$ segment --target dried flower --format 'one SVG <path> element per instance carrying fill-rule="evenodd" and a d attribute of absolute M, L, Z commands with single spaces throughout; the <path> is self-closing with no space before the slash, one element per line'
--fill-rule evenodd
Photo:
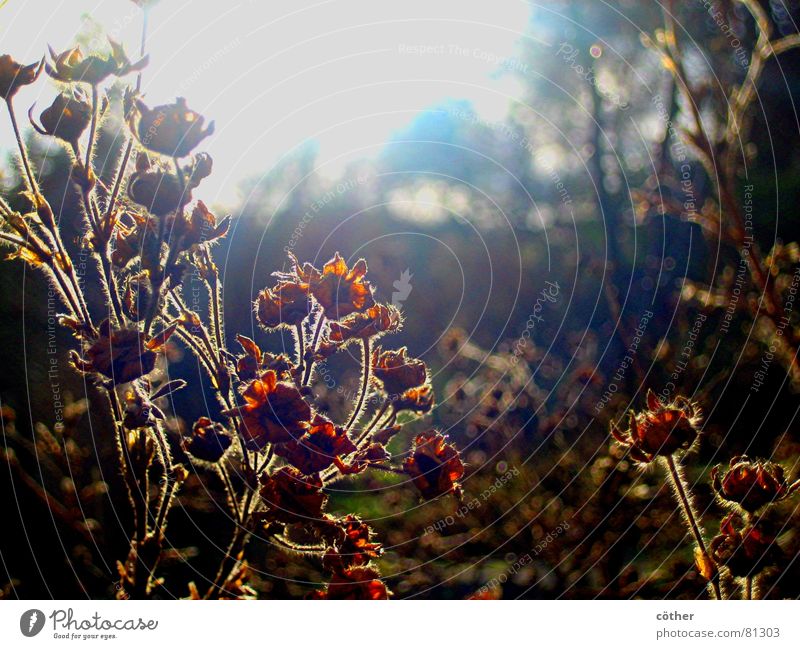
<path fill-rule="evenodd" d="M 236 372 L 241 381 L 251 381 L 257 377 L 261 366 L 263 356 L 263 352 L 253 340 L 238 333 L 236 338 L 245 353 L 237 358 Z"/>
<path fill-rule="evenodd" d="M 232 443 L 232 439 L 229 433 L 220 423 L 214 422 L 206 417 L 200 417 L 193 426 L 191 435 L 183 438 L 181 444 L 184 451 L 195 458 L 209 462 L 218 462 Z"/>
<path fill-rule="evenodd" d="M 161 105 L 150 109 L 139 99 L 135 100 L 138 116 L 135 132 L 142 146 L 151 151 L 173 158 L 181 158 L 187 156 L 201 141 L 214 132 L 214 121 L 210 122 L 204 130 L 203 126 L 205 119 L 202 115 L 188 108 L 185 98 L 177 98 L 173 104 Z"/>
<path fill-rule="evenodd" d="M 381 545 L 372 541 L 372 528 L 357 517 L 351 514 L 345 517 L 341 522 L 343 526 L 344 536 L 336 545 L 336 551 L 341 560 L 344 567 L 350 567 L 368 564 L 370 560 L 378 558 L 382 551 Z"/>
<path fill-rule="evenodd" d="M 126 329 L 112 330 L 107 319 L 100 326 L 98 339 L 86 350 L 86 359 L 81 359 L 74 353 L 72 360 L 78 370 L 85 372 L 97 372 L 113 381 L 117 385 L 132 381 L 152 371 L 155 367 L 156 351 L 161 349 L 174 330 L 175 324 L 151 338 L 137 329 Z"/>
<path fill-rule="evenodd" d="M 372 360 L 372 371 L 375 377 L 381 381 L 385 392 L 391 397 L 397 397 L 408 390 L 423 385 L 427 379 L 427 369 L 425 363 L 418 359 L 405 356 L 408 350 L 404 347 L 397 351 L 393 350 L 382 351 L 379 347 L 374 350 Z"/>
<path fill-rule="evenodd" d="M 683 397 L 679 397 L 670 404 L 663 405 L 652 391 L 648 389 L 647 398 L 648 407 L 643 413 L 630 413 L 630 429 L 624 433 L 612 422 L 611 433 L 620 444 L 629 449 L 632 458 L 637 462 L 649 463 L 657 456 L 668 456 L 680 449 L 688 449 L 697 437 L 700 414 L 697 406 Z"/>
<path fill-rule="evenodd" d="M 147 65 L 148 59 L 147 55 L 135 63 L 130 62 L 121 44 L 110 38 L 111 54 L 106 58 L 102 58 L 98 55 L 84 56 L 79 47 L 73 48 L 57 54 L 50 47 L 51 62 L 44 63 L 48 74 L 57 80 L 65 83 L 78 82 L 83 82 L 93 85 L 97 85 L 111 75 L 120 77 L 132 72 L 140 71 Z"/>
<path fill-rule="evenodd" d="M 242 394 L 246 404 L 221 413 L 227 416 L 241 416 L 244 427 L 243 434 L 247 449 L 260 450 L 269 443 L 280 443 L 299 438 L 308 429 L 311 416 L 310 406 L 303 400 L 302 395 L 295 385 L 289 382 L 279 381 L 275 371 L 269 369 L 259 378 L 252 380 Z"/>
<path fill-rule="evenodd" d="M 460 495 L 461 490 L 458 480 L 464 475 L 464 466 L 454 445 L 448 443 L 445 436 L 435 431 L 420 434 L 415 438 L 411 456 L 404 461 L 403 466 L 404 471 L 411 477 L 415 485 L 425 499 L 430 499 L 450 493 Z"/>
<path fill-rule="evenodd" d="M 319 476 L 305 476 L 292 467 L 283 467 L 271 476 L 263 474 L 260 479 L 261 484 L 260 495 L 269 508 L 265 516 L 266 520 L 288 523 L 306 523 L 322 519 L 322 510 L 327 500 L 327 496 L 321 490 L 322 482 Z"/>
<path fill-rule="evenodd" d="M 434 402 L 434 394 L 432 386 L 429 383 L 421 386 L 409 389 L 404 392 L 392 401 L 392 407 L 396 412 L 405 411 L 409 411 L 420 414 L 424 414 L 428 412 L 432 409 Z"/>
<path fill-rule="evenodd" d="M 176 220 L 171 234 L 174 239 L 182 238 L 181 247 L 186 249 L 206 243 L 212 242 L 226 235 L 230 224 L 230 216 L 226 217 L 218 223 L 214 214 L 209 211 L 203 201 L 198 201 L 188 216 L 180 214 Z"/>
<path fill-rule="evenodd" d="M 356 567 L 335 574 L 333 578 L 325 591 L 318 591 L 314 593 L 313 598 L 335 600 L 387 600 L 390 594 L 384 582 L 380 580 L 378 571 L 370 567 Z"/>
<path fill-rule="evenodd" d="M 783 466 L 767 461 L 752 461 L 746 455 L 731 458 L 727 472 L 720 479 L 718 466 L 713 468 L 711 474 L 712 482 L 716 491 L 724 500 L 736 503 L 747 512 L 755 512 L 770 503 L 785 499 L 800 488 L 800 480 L 791 485 L 785 479 Z"/>
<path fill-rule="evenodd" d="M 275 329 L 282 326 L 293 327 L 302 322 L 309 314 L 312 304 L 306 288 L 299 282 L 287 281 L 281 281 L 273 289 L 267 288 L 260 292 L 255 302 L 256 315 L 260 324 L 267 329 Z"/>
<path fill-rule="evenodd" d="M 370 284 L 365 279 L 367 265 L 365 259 L 359 259 L 351 270 L 337 251 L 334 257 L 324 265 L 321 273 L 308 264 L 298 271 L 302 283 L 308 284 L 310 292 L 322 307 L 327 318 L 333 320 L 344 318 L 352 313 L 370 308 L 374 305 Z"/>
<path fill-rule="evenodd" d="M 134 202 L 145 207 L 148 211 L 157 216 L 165 216 L 178 210 L 191 199 L 191 192 L 188 187 L 184 187 L 175 175 L 160 169 L 132 174 L 129 180 L 128 189 L 128 196 Z"/>
<path fill-rule="evenodd" d="M 356 312 L 338 321 L 331 322 L 328 334 L 328 343 L 341 344 L 354 340 L 361 340 L 368 339 L 380 334 L 393 333 L 399 330 L 402 321 L 400 313 L 396 307 L 380 304 L 376 304 L 362 312 Z"/>
<path fill-rule="evenodd" d="M 90 123 L 92 115 L 92 107 L 82 91 L 74 90 L 73 92 L 59 94 L 50 106 L 43 111 L 40 116 L 41 126 L 36 124 L 31 115 L 34 107 L 32 106 L 29 112 L 30 121 L 35 130 L 43 135 L 56 137 L 73 146 L 77 146 L 77 142 Z"/>
<path fill-rule="evenodd" d="M 312 474 L 323 470 L 331 465 L 337 457 L 347 455 L 355 451 L 356 447 L 347 435 L 345 430 L 320 415 L 316 415 L 307 432 L 300 439 L 276 446 L 276 453 L 282 457 L 304 474 Z"/>
<path fill-rule="evenodd" d="M 156 419 L 165 419 L 164 414 L 158 407 L 153 404 L 150 397 L 143 388 L 145 386 L 139 385 L 144 381 L 138 381 L 131 384 L 132 388 L 126 391 L 123 401 L 123 425 L 129 430 L 150 426 L 154 424 Z"/>
<path fill-rule="evenodd" d="M 710 543 L 710 551 L 713 558 L 718 564 L 726 566 L 734 577 L 747 577 L 758 573 L 767 567 L 775 563 L 778 553 L 778 548 L 773 537 L 765 532 L 759 525 L 749 525 L 742 527 L 741 519 L 732 513 L 719 524 L 721 533 L 712 539 Z"/>
<path fill-rule="evenodd" d="M 11 100 L 21 87 L 34 83 L 38 78 L 43 68 L 43 59 L 29 65 L 20 64 L 7 54 L 5 54 L 0 57 L 0 96 L 7 101 Z"/>

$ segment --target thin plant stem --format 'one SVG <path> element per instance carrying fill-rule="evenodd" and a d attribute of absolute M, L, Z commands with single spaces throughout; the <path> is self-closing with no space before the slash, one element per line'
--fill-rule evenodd
<path fill-rule="evenodd" d="M 199 327 L 200 336 L 195 336 L 190 332 L 186 331 L 186 335 L 192 339 L 195 350 L 203 354 L 203 348 L 198 346 L 202 343 L 205 349 L 205 352 L 203 357 L 206 361 L 209 369 L 209 377 L 214 377 L 212 370 L 220 361 L 216 351 L 211 342 L 210 337 L 204 324 L 201 321 Z M 182 314 L 191 312 L 178 292 L 175 287 L 170 287 L 168 293 L 175 303 L 178 310 Z"/>
<path fill-rule="evenodd" d="M 235 491 L 233 487 L 229 473 L 226 467 L 220 462 L 218 465 L 218 472 L 224 484 L 228 497 L 230 506 L 234 513 L 237 525 L 241 525 L 241 517 Z"/>
<path fill-rule="evenodd" d="M 217 572 L 213 583 L 204 597 L 204 599 L 217 599 L 221 593 L 227 579 L 238 560 L 239 555 L 244 548 L 249 537 L 249 531 L 247 527 L 249 523 L 250 513 L 250 505 L 252 501 L 254 492 L 249 487 L 245 496 L 242 511 L 242 524 L 237 525 L 235 533 Z"/>
<path fill-rule="evenodd" d="M 75 315 L 84 321 L 85 325 L 91 332 L 94 328 L 77 279 L 74 268 L 70 262 L 68 265 L 69 271 L 62 268 L 62 264 L 55 260 L 52 265 L 54 273 L 66 295 L 71 295 L 71 301 L 75 301 Z M 7 108 L 25 173 L 29 188 L 34 197 L 35 207 L 39 212 L 40 202 L 43 198 L 31 168 L 26 147 L 23 141 L 11 99 L 6 101 Z M 48 205 L 49 223 L 43 221 L 55 246 L 55 250 L 62 259 L 64 263 L 68 263 L 69 258 L 64 247 L 52 213 Z M 71 287 L 67 287 L 67 279 Z"/>
<path fill-rule="evenodd" d="M 305 353 L 306 343 L 302 323 L 298 323 L 295 327 L 297 342 L 298 368 L 298 375 L 302 376 L 304 372 Z"/>
<path fill-rule="evenodd" d="M 92 162 L 93 152 L 97 130 L 98 115 L 99 109 L 99 93 L 96 85 L 92 83 L 91 98 L 91 102 L 92 110 L 89 137 L 86 150 L 85 165 L 86 174 L 89 174 L 92 167 Z"/>
<path fill-rule="evenodd" d="M 306 386 L 309 382 L 314 363 L 313 359 L 313 355 L 316 351 L 318 342 L 325 320 L 325 316 L 324 311 L 320 311 L 319 317 L 315 329 L 310 348 L 309 349 L 310 353 L 307 362 L 303 376 L 302 382 L 302 386 Z"/>
<path fill-rule="evenodd" d="M 134 496 L 137 490 L 134 478 L 134 470 L 123 428 L 120 422 L 121 418 L 121 411 L 115 390 L 112 384 L 106 387 L 111 407 L 111 414 L 114 421 L 114 426 L 117 432 L 117 437 L 119 445 L 120 462 L 123 474 L 128 491 L 128 496 L 137 516 L 139 512 L 136 506 L 136 500 Z"/>
<path fill-rule="evenodd" d="M 256 469 L 256 475 L 260 475 L 269 465 L 273 458 L 274 454 L 274 446 L 271 445 L 267 453 L 263 462 Z"/>
<path fill-rule="evenodd" d="M 370 422 L 360 434 L 356 442 L 357 447 L 367 440 L 370 432 L 374 429 L 386 412 L 390 405 L 390 401 L 387 400 L 377 412 Z"/>
<path fill-rule="evenodd" d="M 12 126 L 17 142 L 24 169 L 30 189 L 34 194 L 38 194 L 38 184 L 34 178 L 28 158 L 26 148 L 23 142 L 11 100 L 6 100 L 6 103 Z"/>
<path fill-rule="evenodd" d="M 94 211 L 89 192 L 82 192 L 84 209 L 86 212 L 88 221 L 94 233 L 98 248 L 95 252 L 99 260 L 101 269 L 101 280 L 105 285 L 105 289 L 109 296 L 111 304 L 111 312 L 112 322 L 124 325 L 123 313 L 116 281 L 108 254 L 108 244 L 104 230 L 98 219 L 99 215 Z"/>
<path fill-rule="evenodd" d="M 223 339 L 223 326 L 220 308 L 219 276 L 217 272 L 212 272 L 213 282 L 210 286 L 211 293 L 210 297 L 212 312 L 214 335 L 217 348 L 217 353 L 221 355 L 221 350 L 224 350 Z"/>
<path fill-rule="evenodd" d="M 155 429 L 155 436 L 158 443 L 165 475 L 166 483 L 162 492 L 162 498 L 160 503 L 154 528 L 154 533 L 157 539 L 160 539 L 164 529 L 167 515 L 171 507 L 173 494 L 177 486 L 177 480 L 174 472 L 174 468 L 164 432 L 158 425 Z"/>
<path fill-rule="evenodd" d="M 753 575 L 748 575 L 745 579 L 745 600 L 753 600 Z"/>
<path fill-rule="evenodd" d="M 0 231 L 0 239 L 9 243 L 11 243 L 21 247 L 31 249 L 24 240 L 14 235 L 8 234 Z"/>
<path fill-rule="evenodd" d="M 672 455 L 666 456 L 666 463 L 668 467 L 670 476 L 681 504 L 685 518 L 696 543 L 702 554 L 704 559 L 714 565 L 714 574 L 710 582 L 716 599 L 721 600 L 722 596 L 719 583 L 719 573 L 716 565 L 711 558 L 708 551 L 684 484 Z"/>
<path fill-rule="evenodd" d="M 358 401 L 345 427 L 345 431 L 349 431 L 357 421 L 362 412 L 367 393 L 369 390 L 370 374 L 370 342 L 368 338 L 362 339 L 362 355 L 363 361 L 362 382 Z"/>
<path fill-rule="evenodd" d="M 106 210 L 105 218 L 102 226 L 107 230 L 106 235 L 110 238 L 111 232 L 110 225 L 113 212 L 120 190 L 125 171 L 132 152 L 133 144 L 133 138 L 128 136 L 124 152 L 115 179 Z M 140 49 L 139 54 L 140 58 L 144 57 L 146 50 L 146 46 L 148 19 L 149 12 L 147 8 L 143 8 L 143 14 L 141 36 Z M 142 80 L 142 70 L 137 72 L 136 81 L 136 90 L 137 94 L 141 90 Z"/>
<path fill-rule="evenodd" d="M 315 546 L 310 546 L 296 545 L 284 537 L 276 533 L 272 538 L 276 545 L 284 549 L 289 551 L 303 554 L 306 553 L 318 554 L 325 550 L 325 546 L 321 545 Z"/>

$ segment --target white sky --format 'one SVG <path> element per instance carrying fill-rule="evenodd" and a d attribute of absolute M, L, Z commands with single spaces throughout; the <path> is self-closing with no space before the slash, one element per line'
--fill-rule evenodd
<path fill-rule="evenodd" d="M 466 1 L 462 0 L 246 0 L 227 2 L 191 0 L 162 0 L 152 11 L 148 45 L 151 61 L 144 74 L 145 100 L 152 105 L 171 101 L 177 96 L 185 96 L 190 106 L 216 121 L 217 131 L 204 147 L 215 159 L 215 171 L 195 195 L 205 200 L 230 204 L 237 197 L 236 184 L 242 178 L 267 171 L 279 158 L 309 138 L 319 141 L 321 170 L 334 178 L 349 159 L 377 154 L 386 138 L 412 120 L 416 112 L 446 98 L 466 98 L 488 120 L 503 119 L 511 99 L 519 94 L 521 85 L 508 74 L 497 77 L 498 58 L 516 57 L 515 45 L 528 20 L 528 4 L 523 0 Z M 0 53 L 9 53 L 22 62 L 32 62 L 43 54 L 49 42 L 58 52 L 72 45 L 87 13 L 117 39 L 122 40 L 131 56 L 137 52 L 141 22 L 138 7 L 124 0 L 0 0 Z M 53 85 L 40 83 L 19 93 L 16 102 L 20 117 L 34 101 L 43 109 L 55 95 Z M 11 144 L 10 125 L 3 119 L 0 123 L 0 144 L 6 150 Z M 400 50 L 419 45 L 438 46 L 438 50 L 420 56 Z"/>

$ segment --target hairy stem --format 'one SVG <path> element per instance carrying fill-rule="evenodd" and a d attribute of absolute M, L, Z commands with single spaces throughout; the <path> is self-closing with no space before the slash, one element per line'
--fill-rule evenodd
<path fill-rule="evenodd" d="M 99 93 L 96 85 L 92 83 L 91 98 L 92 113 L 91 117 L 89 137 L 86 150 L 85 167 L 86 173 L 89 174 L 92 164 L 93 153 L 97 130 L 98 115 L 99 109 Z"/>
<path fill-rule="evenodd" d="M 228 497 L 229 505 L 234 513 L 237 526 L 242 525 L 241 516 L 238 503 L 236 498 L 236 494 L 231 481 L 230 475 L 226 466 L 221 461 L 217 466 L 218 473 L 223 483 Z"/>
<path fill-rule="evenodd" d="M 377 412 L 373 418 L 360 434 L 356 442 L 356 446 L 360 447 L 363 443 L 367 441 L 370 433 L 376 427 L 378 423 L 385 414 L 391 404 L 391 402 L 387 400 Z"/>
<path fill-rule="evenodd" d="M 361 414 L 369 387 L 370 378 L 371 374 L 370 369 L 370 340 L 366 338 L 362 340 L 362 357 L 363 361 L 362 378 L 362 382 L 358 401 L 344 429 L 349 433 L 350 430 L 358 420 Z"/>
<path fill-rule="evenodd" d="M 250 510 L 254 492 L 252 488 L 248 487 L 242 509 L 242 524 L 237 525 L 234 535 L 217 572 L 213 583 L 205 595 L 203 599 L 218 599 L 231 572 L 238 562 L 240 554 L 243 550 L 249 538 L 250 533 L 248 528 L 251 511 Z"/>
<path fill-rule="evenodd" d="M 35 179 L 28 159 L 27 150 L 22 139 L 21 134 L 14 111 L 12 102 L 9 98 L 6 103 L 12 126 L 15 136 L 29 187 L 34 194 L 38 194 L 38 184 Z"/>
<path fill-rule="evenodd" d="M 29 188 L 32 194 L 36 210 L 52 240 L 59 259 L 54 260 L 52 267 L 57 280 L 70 301 L 74 302 L 75 316 L 83 321 L 84 325 L 92 332 L 94 328 L 74 268 L 66 252 L 56 223 L 49 205 L 45 202 L 31 168 L 26 147 L 23 141 L 14 110 L 12 101 L 8 99 L 6 104 Z M 42 201 L 46 209 L 40 209 Z M 42 214 L 47 214 L 46 218 L 42 218 Z"/>
<path fill-rule="evenodd" d="M 306 386 L 310 379 L 314 363 L 313 355 L 316 351 L 320 335 L 322 331 L 325 320 L 324 312 L 321 311 L 318 319 L 308 354 L 309 355 L 303 376 L 302 382 L 302 386 Z"/>
<path fill-rule="evenodd" d="M 711 579 L 710 583 L 715 597 L 718 601 L 722 599 L 719 581 L 719 572 L 715 563 L 711 558 L 709 554 L 698 523 L 697 518 L 690 501 L 685 484 L 675 463 L 673 455 L 666 456 L 666 463 L 668 467 L 670 476 L 680 501 L 685 519 L 697 545 L 705 560 L 714 566 L 714 574 Z"/>
<path fill-rule="evenodd" d="M 297 341 L 298 372 L 301 377 L 304 373 L 304 369 L 306 342 L 302 323 L 295 324 L 295 330 Z"/>

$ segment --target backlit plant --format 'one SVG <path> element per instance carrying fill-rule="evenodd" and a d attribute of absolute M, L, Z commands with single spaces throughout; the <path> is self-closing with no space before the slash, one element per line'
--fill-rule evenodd
<path fill-rule="evenodd" d="M 328 512 L 326 488 L 343 477 L 374 471 L 404 474 L 426 500 L 460 492 L 459 481 L 465 471 L 457 450 L 436 430 L 417 436 L 404 463 L 394 465 L 385 445 L 399 432 L 398 413 L 406 412 L 405 422 L 432 410 L 433 394 L 425 364 L 401 350 L 383 349 L 376 341 L 402 327 L 399 309 L 376 302 L 364 258 L 350 263 L 338 254 L 320 268 L 290 256 L 288 271 L 275 273 L 276 282 L 259 293 L 253 303 L 256 321 L 267 331 L 287 329 L 295 340 L 294 355 L 272 354 L 244 335 L 229 337 L 225 329 L 221 278 L 210 248 L 227 234 L 231 218 L 218 219 L 194 194 L 213 169 L 210 155 L 195 150 L 215 129 L 181 97 L 175 103 L 150 107 L 139 94 L 146 61 L 143 37 L 140 55 L 132 61 L 119 44 L 109 39 L 109 53 L 84 55 L 78 47 L 25 66 L 7 55 L 0 56 L 0 89 L 17 141 L 26 186 L 20 211 L 0 198 L 1 239 L 15 257 L 47 275 L 63 306 L 59 320 L 74 336 L 71 365 L 106 396 L 120 463 L 135 520 L 129 551 L 118 563 L 120 598 L 155 596 L 163 584 L 157 573 L 166 548 L 165 531 L 177 493 L 195 468 L 215 472 L 226 487 L 227 505 L 236 524 L 227 552 L 208 585 L 169 585 L 195 598 L 254 597 L 244 556 L 248 540 L 257 535 L 279 551 L 316 557 L 329 576 L 328 587 L 308 592 L 314 598 L 384 599 L 391 595 L 374 562 L 382 552 L 370 526 L 353 513 L 339 517 Z M 82 204 L 82 245 L 96 265 L 98 283 L 78 277 L 76 261 L 63 242 L 62 218 L 45 198 L 18 126 L 13 98 L 21 87 L 36 82 L 43 71 L 65 87 L 37 118 L 32 107 L 29 120 L 40 135 L 63 142 L 71 156 L 71 182 Z M 177 440 L 159 401 L 187 386 L 184 380 L 166 380 L 167 348 L 179 341 L 196 356 L 221 407 L 220 421 L 201 416 Z M 360 348 L 360 386 L 345 422 L 332 421 L 315 402 L 315 366 L 350 345 Z M 118 102 L 129 130 L 112 182 L 101 181 L 95 158 L 98 133 L 111 102 Z M 210 306 L 206 314 L 188 306 L 185 293 L 188 276 L 200 280 Z M 110 78 L 127 79 L 137 77 L 121 96 L 105 92 Z M 189 462 L 179 462 L 173 453 L 179 445 Z M 92 308 L 100 296 L 104 310 Z"/>

